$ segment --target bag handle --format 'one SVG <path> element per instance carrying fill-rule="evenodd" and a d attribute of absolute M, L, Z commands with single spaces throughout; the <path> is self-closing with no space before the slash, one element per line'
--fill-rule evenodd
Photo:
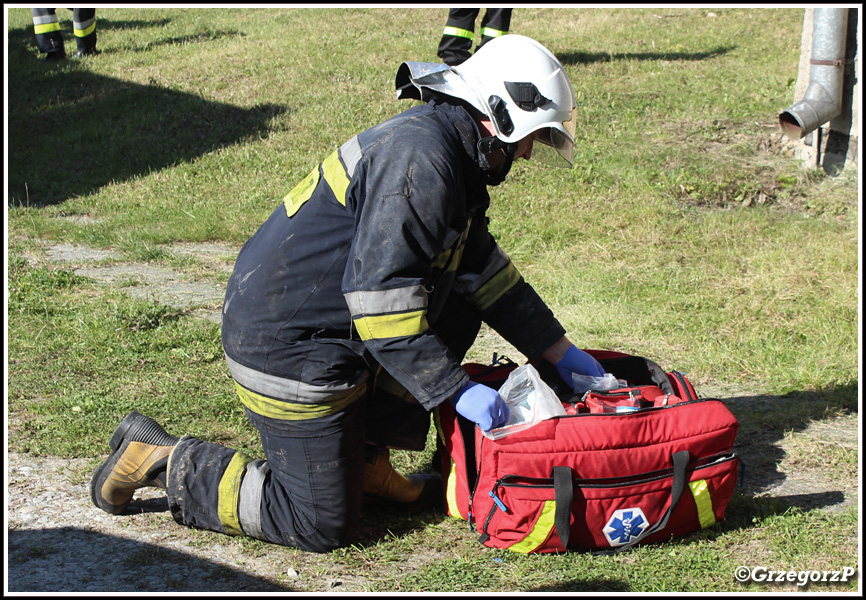
<path fill-rule="evenodd" d="M 592 553 L 596 555 L 602 555 L 623 552 L 633 547 L 652 534 L 665 528 L 679 501 L 685 489 L 686 483 L 686 475 L 689 458 L 688 450 L 672 453 L 673 475 L 670 504 L 667 510 L 657 522 L 628 543 L 609 550 L 599 550 Z M 556 506 L 555 519 L 555 528 L 564 546 L 567 550 L 570 534 L 570 521 L 573 498 L 573 486 L 572 471 L 570 467 L 553 467 L 553 474 Z"/>
<path fill-rule="evenodd" d="M 571 467 L 564 467 L 558 466 L 552 468 L 553 474 L 555 497 L 555 512 L 554 527 L 564 547 L 568 549 L 570 533 L 571 517 L 571 512 L 573 500 L 573 479 Z"/>

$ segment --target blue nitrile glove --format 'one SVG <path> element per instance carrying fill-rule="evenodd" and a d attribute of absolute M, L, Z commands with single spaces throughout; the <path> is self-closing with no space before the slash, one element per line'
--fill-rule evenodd
<path fill-rule="evenodd" d="M 457 412 L 467 419 L 477 424 L 484 432 L 501 426 L 508 422 L 510 414 L 509 407 L 497 391 L 482 384 L 470 381 L 456 394 L 451 399 Z"/>
<path fill-rule="evenodd" d="M 572 373 L 597 377 L 604 377 L 605 371 L 598 361 L 589 354 L 572 345 L 566 352 L 564 357 L 555 365 L 561 377 L 569 386 L 573 391 L 574 387 L 572 377 Z"/>

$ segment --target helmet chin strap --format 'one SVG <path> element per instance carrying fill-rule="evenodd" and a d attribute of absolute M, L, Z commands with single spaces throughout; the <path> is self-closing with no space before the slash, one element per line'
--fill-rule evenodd
<path fill-rule="evenodd" d="M 503 182 L 509 171 L 512 165 L 518 144 L 505 142 L 494 136 L 482 138 L 477 142 L 477 147 L 480 153 L 479 162 L 485 177 L 486 184 L 490 186 L 496 186 Z M 487 159 L 486 155 L 504 148 L 505 154 L 505 160 L 499 167 L 495 168 L 491 167 Z"/>

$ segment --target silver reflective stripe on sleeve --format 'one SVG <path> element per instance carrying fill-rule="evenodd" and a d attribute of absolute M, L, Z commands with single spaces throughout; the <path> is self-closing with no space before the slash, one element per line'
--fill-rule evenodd
<path fill-rule="evenodd" d="M 345 166 L 348 178 L 351 179 L 354 175 L 355 169 L 361 157 L 361 148 L 357 136 L 354 136 L 340 147 L 340 155 Z"/>
<path fill-rule="evenodd" d="M 274 541 L 267 538 L 263 532 L 261 524 L 261 508 L 264 482 L 271 468 L 265 460 L 260 459 L 251 462 L 246 467 L 246 471 L 240 488 L 238 513 L 240 524 L 245 534 L 254 538 L 269 542 Z"/>
<path fill-rule="evenodd" d="M 353 316 L 368 315 L 377 315 L 427 309 L 427 293 L 421 285 L 388 290 L 376 291 L 362 291 L 352 292 L 345 295 L 348 308 Z"/>

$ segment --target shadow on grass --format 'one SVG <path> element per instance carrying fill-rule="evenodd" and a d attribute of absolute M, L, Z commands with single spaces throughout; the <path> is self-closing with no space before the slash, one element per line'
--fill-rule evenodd
<path fill-rule="evenodd" d="M 149 591 L 188 592 L 292 592 L 292 588 L 276 584 L 233 568 L 160 546 L 72 527 L 52 529 L 27 530 L 13 529 L 8 531 L 8 559 L 7 584 L 9 592 L 129 592 L 140 593 Z"/>
<path fill-rule="evenodd" d="M 372 546 L 389 539 L 405 537 L 414 531 L 422 529 L 450 518 L 443 511 L 432 508 L 418 512 L 413 512 L 396 508 L 372 504 L 365 501 L 359 525 L 354 537 L 353 543 L 361 547 Z"/>
<path fill-rule="evenodd" d="M 601 593 L 608 592 L 635 592 L 627 582 L 610 579 L 589 579 L 587 580 L 576 580 L 556 585 L 548 586 L 542 586 L 523 591 L 530 592 L 597 592 Z"/>
<path fill-rule="evenodd" d="M 834 415 L 842 416 L 858 414 L 858 384 L 851 384 L 817 391 L 793 392 L 784 396 L 747 396 L 722 399 L 741 423 L 735 450 L 742 458 L 744 465 L 743 489 L 746 494 L 758 494 L 774 488 L 790 479 L 798 479 L 798 473 L 784 473 L 778 469 L 785 456 L 785 450 L 778 444 L 785 439 L 786 434 L 802 432 L 813 422 L 818 422 Z M 820 490 L 776 497 L 786 503 L 806 509 L 827 507 L 841 502 L 845 498 L 841 490 Z M 805 475 L 804 488 L 809 488 L 809 477 Z M 853 441 L 857 439 L 856 431 L 851 433 Z"/>
<path fill-rule="evenodd" d="M 584 64 L 604 62 L 611 62 L 615 60 L 662 61 L 701 61 L 717 57 L 730 52 L 736 48 L 723 46 L 702 52 L 649 52 L 627 53 L 591 52 L 576 51 L 557 54 L 557 58 L 564 65 Z"/>
<path fill-rule="evenodd" d="M 127 180 L 191 160 L 218 149 L 267 136 L 269 121 L 286 111 L 285 107 L 269 104 L 245 108 L 209 101 L 191 94 L 153 85 L 143 85 L 97 75 L 88 70 L 86 61 L 45 62 L 36 58 L 35 43 L 30 28 L 9 30 L 7 54 L 8 68 L 8 205 L 46 206 L 91 193 L 110 183 Z M 196 39 L 166 39 L 162 43 L 185 43 L 203 40 Z M 210 33 L 205 38 L 232 33 Z"/>

